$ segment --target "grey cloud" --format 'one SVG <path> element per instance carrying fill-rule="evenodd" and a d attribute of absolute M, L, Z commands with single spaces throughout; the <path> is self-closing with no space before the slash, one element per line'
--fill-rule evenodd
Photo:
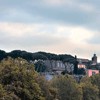
<path fill-rule="evenodd" d="M 47 5 L 42 1 L 44 0 L 0 0 L 0 22 L 12 22 L 29 23 L 27 24 L 34 23 L 41 23 L 41 24 L 45 23 L 50 25 L 51 22 L 51 25 L 56 24 L 58 25 L 61 24 L 76 26 L 81 26 L 90 28 L 90 30 L 99 30 L 100 32 L 100 20 L 99 22 L 100 14 L 100 5 L 99 7 L 100 1 L 98 0 L 72 0 L 77 3 L 77 6 L 68 6 L 66 3 L 59 6 L 54 5 L 56 6 Z M 41 47 L 42 45 L 45 51 L 46 47 L 49 51 L 51 48 L 49 47 L 53 47 L 52 50 L 53 52 L 57 44 L 57 50 L 61 52 L 61 51 L 65 50 L 66 52 L 67 48 L 70 52 L 71 51 L 70 46 L 67 41 L 63 41 L 64 39 L 62 37 L 60 38 L 55 37 L 49 34 L 54 34 L 55 27 L 52 26 L 51 29 L 46 27 L 38 30 L 39 33 L 43 31 L 46 31 L 43 33 L 47 33 L 47 35 L 28 35 L 24 35 L 21 37 L 14 37 L 9 35 L 9 33 L 6 33 L 0 32 L 0 46 L 2 50 L 2 48 L 13 49 L 11 48 L 15 49 L 30 48 L 30 49 L 34 48 L 41 50 L 40 46 Z M 71 53 L 75 52 L 76 50 L 76 54 L 85 55 L 86 57 L 90 53 L 92 54 L 94 50 L 95 50 L 100 56 L 98 47 L 94 48 L 95 43 L 96 45 L 100 44 L 100 38 L 99 40 L 100 35 L 96 34 L 95 33 L 94 37 L 88 40 L 86 40 L 88 45 L 91 45 L 91 49 L 87 46 L 87 48 L 80 46 L 80 48 L 77 47 L 79 47 L 76 43 L 75 47 L 72 46 L 73 51 Z M 95 9 L 95 11 L 91 12 L 84 11 L 81 9 L 80 9 L 77 7 L 79 5 L 83 3 L 88 5 L 92 4 Z M 74 48 L 78 48 L 76 49 L 74 51 Z M 66 34 L 67 37 L 67 32 L 65 32 Z M 68 45 L 66 48 L 66 44 Z M 72 40 L 71 40 L 72 42 L 74 41 Z M 61 44 L 61 45 L 58 44 L 62 43 Z M 53 31 L 51 30 L 54 29 Z M 81 48 L 83 49 L 80 49 Z"/>
<path fill-rule="evenodd" d="M 0 38 L 0 45 L 10 46 L 14 46 L 12 47 L 16 46 L 20 46 L 21 48 L 21 46 L 25 47 L 38 46 L 47 46 L 59 44 L 62 40 L 61 38 L 53 37 L 53 36 L 39 35 L 32 35 L 28 36 L 28 35 L 20 37 L 7 36 L 7 34 L 4 35 L 3 32 Z"/>
<path fill-rule="evenodd" d="M 28 45 L 41 46 L 48 46 L 58 44 L 60 41 L 61 43 L 61 40 L 54 37 L 48 36 L 44 36 L 40 35 L 42 36 L 38 36 L 34 35 L 36 36 L 26 37 L 22 37 L 19 42 L 20 43 L 24 45 Z"/>
<path fill-rule="evenodd" d="M 63 5 L 59 6 L 47 6 L 43 1 L 43 0 L 39 1 L 41 0 L 28 0 L 30 1 L 24 0 L 19 1 L 21 0 L 14 1 L 12 0 L 6 1 L 8 0 L 2 0 L 4 1 L 0 1 L 1 6 L 5 6 L 5 8 L 3 8 L 3 9 L 0 13 L 0 20 L 3 21 L 7 21 L 22 22 L 29 23 L 27 22 L 32 23 L 34 22 L 39 23 L 37 22 L 42 23 L 40 22 L 45 23 L 43 22 L 48 23 L 56 23 L 61 24 L 59 23 L 68 24 L 75 25 L 79 25 L 91 28 L 97 29 L 99 30 L 100 23 L 98 23 L 99 17 L 96 16 L 100 16 L 100 14 L 99 14 L 95 12 L 88 13 L 83 11 L 80 9 L 76 7 L 72 6 Z M 90 1 L 92 2 L 86 1 L 82 3 L 92 4 L 93 5 L 94 3 L 94 6 L 98 5 L 97 0 L 95 4 L 93 1 L 94 0 Z M 81 1 L 80 3 L 80 0 L 76 0 L 77 4 L 77 5 L 81 3 L 83 2 Z M 14 14 L 12 13 L 14 12 L 10 11 L 14 9 L 15 10 L 15 14 Z M 98 8 L 96 9 L 99 10 L 100 8 L 100 7 Z M 66 5 L 66 0 L 65 3 Z"/>

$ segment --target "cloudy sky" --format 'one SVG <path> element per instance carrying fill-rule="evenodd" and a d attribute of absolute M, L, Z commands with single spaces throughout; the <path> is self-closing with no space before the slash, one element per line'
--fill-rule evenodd
<path fill-rule="evenodd" d="M 0 49 L 4 50 L 8 52 L 13 50 L 15 49 L 19 49 L 33 52 L 42 51 L 43 51 L 60 54 L 62 53 L 64 54 L 68 54 L 77 55 L 78 57 L 87 58 L 91 59 L 92 56 L 95 52 L 100 60 L 100 12 L 100 8 L 99 3 L 100 5 L 100 0 L 0 0 Z"/>

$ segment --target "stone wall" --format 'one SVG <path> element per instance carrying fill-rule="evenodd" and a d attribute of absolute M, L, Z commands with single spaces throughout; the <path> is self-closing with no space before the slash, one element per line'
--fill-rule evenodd
<path fill-rule="evenodd" d="M 68 72 L 72 72 L 74 69 L 74 65 L 68 62 L 63 63 L 62 61 L 58 60 L 57 61 L 53 60 L 45 60 L 44 63 L 47 67 L 48 70 L 51 71 L 59 71 L 57 72 L 62 71 L 60 72 L 67 70 Z"/>
<path fill-rule="evenodd" d="M 74 69 L 74 65 L 68 62 L 63 63 L 63 62 L 59 60 L 55 61 L 57 60 L 34 60 L 36 61 L 31 61 L 31 63 L 35 63 L 39 61 L 42 61 L 46 67 L 48 73 L 49 72 L 55 72 L 60 73 L 66 70 L 68 72 L 72 72 Z"/>

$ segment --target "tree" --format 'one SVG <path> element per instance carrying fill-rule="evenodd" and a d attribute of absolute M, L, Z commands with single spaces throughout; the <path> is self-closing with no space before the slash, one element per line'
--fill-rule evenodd
<path fill-rule="evenodd" d="M 78 71 L 78 75 L 86 75 L 86 72 L 84 68 L 79 68 Z"/>
<path fill-rule="evenodd" d="M 98 75 L 92 75 L 94 76 L 90 77 L 91 81 L 92 84 L 97 86 L 99 90 L 99 99 L 100 97 L 100 74 L 96 74 Z"/>
<path fill-rule="evenodd" d="M 6 94 L 5 90 L 4 89 L 0 83 L 0 99 L 3 99 Z"/>
<path fill-rule="evenodd" d="M 83 84 L 82 84 L 83 98 L 83 100 L 100 100 L 99 97 L 99 90 L 97 86 L 92 84 L 89 82 L 87 84 L 87 82 Z"/>
<path fill-rule="evenodd" d="M 97 86 L 94 84 L 92 84 L 91 79 L 92 78 L 86 77 L 85 77 L 81 79 L 80 84 L 82 88 L 83 94 L 83 100 L 99 100 L 99 91 L 98 86 Z"/>
<path fill-rule="evenodd" d="M 64 75 L 66 76 L 60 76 L 53 79 L 52 82 L 51 81 L 53 87 L 57 88 L 58 92 L 58 96 L 59 100 L 82 100 L 82 88 L 80 88 L 80 87 L 72 77 L 68 75 Z"/>
<path fill-rule="evenodd" d="M 1 84 L 0 85 L 0 100 L 14 100 L 12 99 L 16 100 L 20 100 L 17 96 L 12 93 L 5 90 Z"/>
<path fill-rule="evenodd" d="M 36 81 L 36 77 L 38 76 L 34 69 L 34 66 L 28 63 L 26 60 L 19 58 L 15 59 L 10 58 L 6 59 L 5 58 L 2 62 L 1 60 L 0 67 L 0 84 L 2 84 L 2 85 L 7 92 L 8 93 L 9 93 L 14 96 L 12 96 L 13 100 L 15 97 L 19 99 L 14 99 L 17 100 L 44 100 L 44 98 L 42 94 L 41 89 L 39 86 L 39 85 Z M 7 99 L 10 100 L 12 99 Z"/>
<path fill-rule="evenodd" d="M 5 51 L 1 50 L 0 51 L 0 60 L 3 60 L 1 59 L 6 58 L 7 55 Z"/>
<path fill-rule="evenodd" d="M 38 61 L 34 64 L 35 66 L 35 70 L 38 72 L 45 72 L 47 70 L 46 66 L 43 61 Z"/>
<path fill-rule="evenodd" d="M 75 56 L 74 68 L 74 74 L 78 74 L 78 65 L 77 56 Z"/>
<path fill-rule="evenodd" d="M 52 100 L 56 99 L 57 95 L 57 89 L 52 87 L 50 83 L 50 81 L 47 81 L 44 76 L 40 76 L 40 74 L 37 79 L 37 83 L 38 83 L 40 87 L 44 97 L 45 97 L 46 100 Z"/>

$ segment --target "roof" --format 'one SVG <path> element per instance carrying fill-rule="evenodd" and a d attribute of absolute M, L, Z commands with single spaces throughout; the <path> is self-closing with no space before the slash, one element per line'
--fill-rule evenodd
<path fill-rule="evenodd" d="M 90 60 L 88 59 L 79 58 L 76 60 L 83 62 L 90 62 Z"/>

